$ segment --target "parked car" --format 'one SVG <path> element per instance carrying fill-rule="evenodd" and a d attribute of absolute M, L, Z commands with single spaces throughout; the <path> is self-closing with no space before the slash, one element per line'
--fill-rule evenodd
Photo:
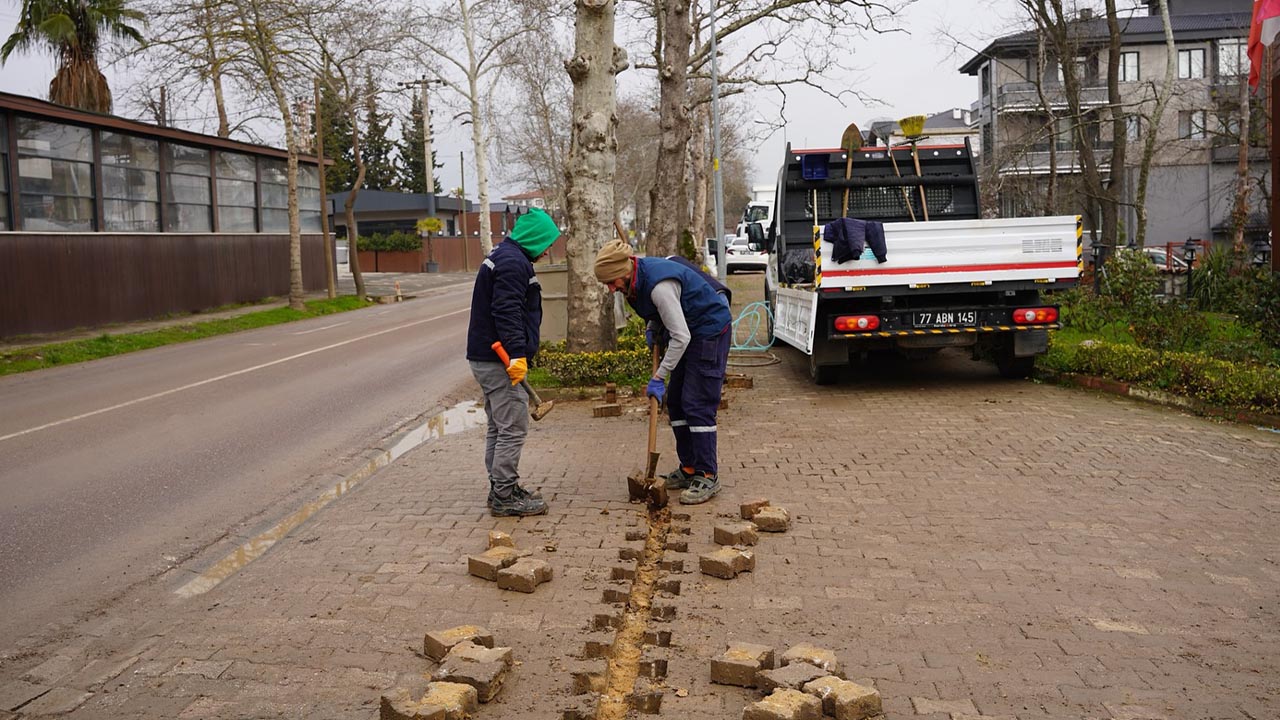
<path fill-rule="evenodd" d="M 726 273 L 731 273 L 740 270 L 765 270 L 768 262 L 768 255 L 762 245 L 750 243 L 746 237 L 735 237 L 726 247 Z"/>
<path fill-rule="evenodd" d="M 1187 264 L 1185 260 L 1177 255 L 1170 255 L 1164 247 L 1144 247 L 1143 252 L 1151 262 L 1157 266 L 1161 271 L 1178 273 L 1185 272 L 1187 268 Z"/>

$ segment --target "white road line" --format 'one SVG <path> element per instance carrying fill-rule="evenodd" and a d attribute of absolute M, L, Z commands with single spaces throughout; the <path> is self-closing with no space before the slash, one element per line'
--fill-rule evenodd
<path fill-rule="evenodd" d="M 308 334 L 319 331 L 340 327 L 349 323 L 351 321 L 346 321 L 337 323 L 316 328 L 292 333 L 294 336 Z"/>
<path fill-rule="evenodd" d="M 0 437 L 1 442 L 43 430 L 117 410 L 256 371 L 346 345 L 429 322 L 468 312 L 469 308 L 465 307 L 455 311 L 407 323 L 303 352 L 275 360 L 210 378 L 99 409 L 8 434 Z"/>

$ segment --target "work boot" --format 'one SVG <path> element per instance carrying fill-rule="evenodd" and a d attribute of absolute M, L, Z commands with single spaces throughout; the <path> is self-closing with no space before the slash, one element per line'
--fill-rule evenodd
<path fill-rule="evenodd" d="M 523 496 L 527 496 L 542 499 L 543 497 L 539 490 L 529 490 L 518 484 L 515 487 L 514 492 L 515 492 Z M 490 480 L 491 488 L 489 492 L 489 501 L 491 505 L 495 495 L 492 489 L 493 483 L 492 477 Z"/>
<path fill-rule="evenodd" d="M 507 516 L 515 516 L 520 517 L 546 514 L 548 510 L 548 505 L 542 498 L 529 495 L 519 491 L 518 486 L 505 497 L 491 493 L 488 501 L 488 505 L 491 515 L 496 517 Z"/>
<path fill-rule="evenodd" d="M 716 475 L 698 475 L 691 478 L 689 486 L 680 494 L 680 503 L 688 505 L 699 504 L 706 502 L 720 492 L 721 486 Z"/>
<path fill-rule="evenodd" d="M 677 467 L 676 469 L 667 474 L 662 476 L 665 482 L 665 485 L 668 490 L 683 489 L 688 488 L 695 475 L 688 473 L 681 467 Z"/>

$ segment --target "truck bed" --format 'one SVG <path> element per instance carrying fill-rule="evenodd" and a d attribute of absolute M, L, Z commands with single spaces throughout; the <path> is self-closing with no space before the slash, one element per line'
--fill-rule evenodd
<path fill-rule="evenodd" d="M 1050 217 L 891 223 L 885 225 L 887 262 L 878 264 L 868 247 L 859 259 L 839 264 L 832 262 L 833 246 L 824 240 L 821 244 L 821 273 L 815 284 L 819 290 L 872 291 L 886 286 L 927 287 L 947 284 L 986 285 L 1007 281 L 1030 281 L 1049 285 L 1078 280 L 1082 268 L 1080 216 L 1055 216 Z"/>

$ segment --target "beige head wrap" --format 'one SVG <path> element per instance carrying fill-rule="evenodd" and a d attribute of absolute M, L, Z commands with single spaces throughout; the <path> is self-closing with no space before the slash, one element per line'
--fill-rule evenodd
<path fill-rule="evenodd" d="M 631 260 L 633 253 L 631 246 L 619 239 L 613 239 L 600 249 L 595 260 L 594 269 L 595 275 L 600 282 L 606 283 L 631 274 L 632 268 Z"/>

